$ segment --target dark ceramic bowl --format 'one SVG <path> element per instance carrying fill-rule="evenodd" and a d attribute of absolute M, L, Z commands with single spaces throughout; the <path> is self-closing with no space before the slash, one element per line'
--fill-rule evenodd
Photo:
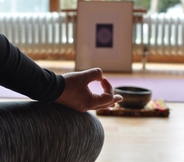
<path fill-rule="evenodd" d="M 146 104 L 150 101 L 152 92 L 151 91 L 151 90 L 139 87 L 125 86 L 119 86 L 121 87 L 116 87 L 114 88 L 114 92 L 115 94 L 119 94 L 123 96 L 123 101 L 118 103 L 121 107 L 127 108 L 138 109 L 144 108 Z"/>

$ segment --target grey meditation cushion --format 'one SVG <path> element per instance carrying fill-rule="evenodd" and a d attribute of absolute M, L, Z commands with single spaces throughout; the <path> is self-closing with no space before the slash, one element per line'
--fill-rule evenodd
<path fill-rule="evenodd" d="M 97 158 L 102 148 L 104 141 L 104 133 L 102 125 L 96 117 L 88 112 L 83 113 L 55 104 L 49 103 L 47 104 L 38 102 L 30 101 L 25 101 L 23 102 L 0 102 L 0 162 L 94 162 Z"/>

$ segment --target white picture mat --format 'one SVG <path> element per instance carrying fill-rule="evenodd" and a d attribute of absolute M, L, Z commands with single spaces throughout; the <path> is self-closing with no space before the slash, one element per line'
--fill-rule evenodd
<path fill-rule="evenodd" d="M 89 20 L 91 21 L 87 24 L 89 24 L 89 36 L 87 37 L 91 38 L 89 40 L 89 49 L 91 49 L 88 54 L 89 54 L 90 59 L 92 59 L 95 61 L 103 59 L 106 60 L 112 59 L 110 60 L 115 60 L 119 58 L 118 54 L 120 54 L 121 53 L 117 51 L 121 48 L 119 48 L 119 43 L 121 40 L 120 36 L 122 32 L 121 31 L 119 27 L 120 27 L 120 15 L 115 13 L 106 13 L 108 14 L 100 13 L 93 13 L 89 15 Z M 113 32 L 114 30 L 113 37 L 113 47 L 111 48 L 97 48 L 94 46 L 96 46 L 95 42 L 96 36 L 94 33 L 96 33 L 96 24 L 113 24 Z"/>
<path fill-rule="evenodd" d="M 129 1 L 113 2 L 107 2 L 91 1 L 87 2 L 83 1 L 78 1 L 77 29 L 77 34 L 76 57 L 76 70 L 82 70 L 95 67 L 99 67 L 106 71 L 119 71 L 130 72 L 132 69 L 132 24 L 133 6 L 133 2 Z M 113 48 L 96 48 L 95 43 L 96 31 L 96 24 L 113 24 Z"/>

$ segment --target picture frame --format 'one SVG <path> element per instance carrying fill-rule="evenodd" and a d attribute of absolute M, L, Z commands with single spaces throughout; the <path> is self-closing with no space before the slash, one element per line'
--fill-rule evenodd
<path fill-rule="evenodd" d="M 133 11 L 133 1 L 78 1 L 77 22 L 76 41 L 77 39 L 76 46 L 75 70 L 78 71 L 96 67 L 100 67 L 103 71 L 116 72 L 132 72 L 132 33 Z"/>

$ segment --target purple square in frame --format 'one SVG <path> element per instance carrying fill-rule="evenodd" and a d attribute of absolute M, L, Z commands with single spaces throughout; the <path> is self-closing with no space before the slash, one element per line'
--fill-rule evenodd
<path fill-rule="evenodd" d="M 99 48 L 112 48 L 113 46 L 113 24 L 96 24 L 96 47 Z"/>

